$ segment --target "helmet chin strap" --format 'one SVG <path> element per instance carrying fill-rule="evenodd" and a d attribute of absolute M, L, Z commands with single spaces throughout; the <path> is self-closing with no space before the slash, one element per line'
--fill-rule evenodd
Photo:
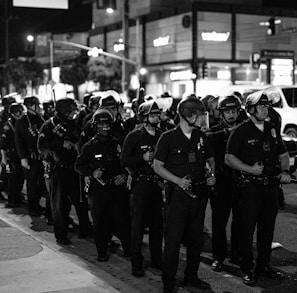
<path fill-rule="evenodd" d="M 196 118 L 194 122 L 190 122 L 186 116 L 182 115 L 180 116 L 187 122 L 188 126 L 193 127 L 195 127 L 195 123 L 196 123 L 198 117 Z"/>
<path fill-rule="evenodd" d="M 145 122 L 145 124 L 147 124 L 154 128 L 157 128 L 160 121 L 158 122 L 150 122 L 148 116 Z"/>

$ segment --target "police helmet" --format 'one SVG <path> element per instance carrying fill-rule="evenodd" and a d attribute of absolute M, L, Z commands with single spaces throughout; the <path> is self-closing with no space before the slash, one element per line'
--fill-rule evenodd
<path fill-rule="evenodd" d="M 138 113 L 139 115 L 145 117 L 143 116 L 148 116 L 150 114 L 160 114 L 161 112 L 160 108 L 154 100 L 150 100 L 141 104 L 138 109 Z"/>
<path fill-rule="evenodd" d="M 183 117 L 190 117 L 194 114 L 197 114 L 197 112 L 204 113 L 205 109 L 204 110 L 204 106 L 200 99 L 199 99 L 195 96 L 191 95 L 183 98 L 182 99 L 179 103 L 177 107 L 177 110 L 180 116 L 181 115 Z"/>
<path fill-rule="evenodd" d="M 90 97 L 88 105 L 89 108 L 92 109 L 94 107 L 98 108 L 99 106 L 100 98 L 102 98 L 98 95 Z"/>
<path fill-rule="evenodd" d="M 2 99 L 2 106 L 5 108 L 9 108 L 10 105 L 17 102 L 16 101 L 16 100 L 14 96 L 4 96 Z"/>
<path fill-rule="evenodd" d="M 99 103 L 99 107 L 117 106 L 120 104 L 120 99 L 119 95 L 116 91 L 112 90 L 108 90 L 104 92 L 103 92 Z"/>
<path fill-rule="evenodd" d="M 161 98 L 168 98 L 173 96 L 167 91 L 165 92 L 162 94 L 161 93 Z"/>
<path fill-rule="evenodd" d="M 35 105 L 39 105 L 40 103 L 39 99 L 37 98 L 39 97 L 33 96 L 28 96 L 24 98 L 24 105 L 27 107 L 31 107 Z"/>
<path fill-rule="evenodd" d="M 136 113 L 138 108 L 138 99 L 136 98 L 134 98 L 131 103 L 131 107 L 134 113 Z"/>
<path fill-rule="evenodd" d="M 259 91 L 252 93 L 247 96 L 245 106 L 248 111 L 251 107 L 254 107 L 258 105 L 265 105 L 269 106 L 271 103 L 268 97 L 264 91 Z"/>
<path fill-rule="evenodd" d="M 48 100 L 50 101 L 45 101 L 42 103 L 44 110 L 45 108 L 54 107 L 54 101 L 52 100 Z"/>
<path fill-rule="evenodd" d="M 89 105 L 89 101 L 93 95 L 90 93 L 86 93 L 83 97 L 83 104 L 87 106 Z"/>
<path fill-rule="evenodd" d="M 77 110 L 77 106 L 76 101 L 70 98 L 62 98 L 56 102 L 55 110 L 59 116 L 64 116 L 64 117 L 71 113 L 72 111 Z"/>
<path fill-rule="evenodd" d="M 18 103 L 12 103 L 9 107 L 8 113 L 9 111 L 9 113 L 14 115 L 19 112 L 23 112 L 24 109 L 22 104 Z"/>
<path fill-rule="evenodd" d="M 239 98 L 237 96 L 233 95 L 229 95 L 224 97 L 223 97 L 219 99 L 218 104 L 218 109 L 221 111 L 232 109 L 240 109 L 241 107 L 241 102 Z"/>
<path fill-rule="evenodd" d="M 112 113 L 106 109 L 98 109 L 93 115 L 92 119 L 92 123 L 95 124 L 100 124 L 107 123 L 111 125 L 113 122 L 114 118 Z"/>

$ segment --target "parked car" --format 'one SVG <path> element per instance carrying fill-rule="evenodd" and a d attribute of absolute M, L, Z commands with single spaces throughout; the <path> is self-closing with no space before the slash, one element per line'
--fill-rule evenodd
<path fill-rule="evenodd" d="M 287 148 L 289 154 L 290 160 L 290 172 L 293 173 L 297 170 L 297 138 L 284 135 L 285 136 L 282 136 L 284 142 Z"/>

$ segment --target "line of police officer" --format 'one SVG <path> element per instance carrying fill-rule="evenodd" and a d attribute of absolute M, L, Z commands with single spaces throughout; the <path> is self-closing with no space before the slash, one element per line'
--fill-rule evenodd
<path fill-rule="evenodd" d="M 203 103 L 193 95 L 183 98 L 178 105 L 179 125 L 161 134 L 159 130 L 161 112 L 156 99 L 148 101 L 139 107 L 140 125 L 127 135 L 119 110 L 118 95 L 115 91 L 107 91 L 95 99 L 91 96 L 89 100 L 100 109 L 83 118 L 85 126 L 83 132 L 74 119 L 77 113 L 76 102 L 67 98 L 57 101 L 54 116 L 44 122 L 40 120 L 38 99 L 34 97 L 25 98 L 24 103 L 29 110 L 16 121 L 15 145 L 27 180 L 29 210 L 31 214 L 40 213 L 37 186 L 30 179 L 40 177 L 40 164 L 43 159 L 48 169 L 48 184 L 55 234 L 58 244 L 71 244 L 67 236 L 69 211 L 72 203 L 75 207 L 79 220 L 81 236 L 86 238 L 92 230 L 87 211 L 87 200 L 82 194 L 84 186 L 88 189 L 99 261 L 108 261 L 107 247 L 114 233 L 121 241 L 125 256 L 131 256 L 132 274 L 139 277 L 144 276 L 141 248 L 144 228 L 149 226 L 149 243 L 151 255 L 151 266 L 163 270 L 162 278 L 165 292 L 176 292 L 175 277 L 177 269 L 180 243 L 184 243 L 187 248 L 187 262 L 184 283 L 202 289 L 211 287 L 197 277 L 203 240 L 203 229 L 206 205 L 210 193 L 213 212 L 213 269 L 219 271 L 223 269 L 223 262 L 227 255 L 227 242 L 225 230 L 231 208 L 233 213 L 233 224 L 231 242 L 231 259 L 241 265 L 244 282 L 249 285 L 255 284 L 251 247 L 254 228 L 258 224 L 258 259 L 256 272 L 274 278 L 282 278 L 281 274 L 271 268 L 269 264 L 272 236 L 277 209 L 277 201 L 280 182 L 287 183 L 291 180 L 288 171 L 288 156 L 278 132 L 267 121 L 269 100 L 264 93 L 248 96 L 246 105 L 250 118 L 241 124 L 242 110 L 240 100 L 233 95 L 217 100 L 220 116 L 219 125 L 215 125 L 205 132 L 201 130 L 205 114 Z M 165 181 L 163 188 L 166 192 L 164 257 L 162 255 L 163 219 L 162 189 L 160 184 Z M 278 170 L 273 167 L 279 161 L 280 179 L 276 178 Z M 272 193 L 274 201 L 267 196 Z"/>

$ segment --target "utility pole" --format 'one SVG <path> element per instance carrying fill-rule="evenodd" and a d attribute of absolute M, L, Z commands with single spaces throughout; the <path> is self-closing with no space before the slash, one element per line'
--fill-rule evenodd
<path fill-rule="evenodd" d="M 123 6 L 122 23 L 123 35 L 124 51 L 123 51 L 125 59 L 129 59 L 129 0 L 122 0 L 124 1 Z M 122 92 L 125 93 L 127 88 L 127 81 L 129 76 L 128 69 L 129 68 L 126 62 L 122 62 Z"/>
<path fill-rule="evenodd" d="M 9 22 L 8 5 L 8 0 L 5 0 L 4 3 L 4 13 L 5 31 L 5 42 L 4 40 L 5 46 L 5 62 L 6 64 L 9 60 Z"/>

